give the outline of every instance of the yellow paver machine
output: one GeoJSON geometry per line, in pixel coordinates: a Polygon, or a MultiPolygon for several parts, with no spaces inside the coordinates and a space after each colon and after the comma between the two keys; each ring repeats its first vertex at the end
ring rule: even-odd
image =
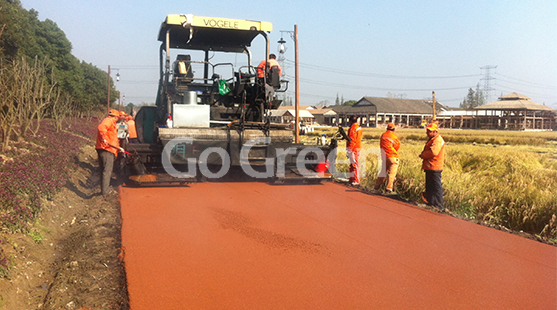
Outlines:
{"type": "Polygon", "coordinates": [[[267,33],[272,32],[272,23],[266,22],[185,15],[168,15],[162,23],[158,36],[160,43],[160,75],[156,106],[144,106],[138,111],[135,120],[140,143],[127,145],[126,150],[134,154],[134,168],[130,180],[137,185],[164,184],[172,182],[190,182],[208,179],[220,179],[239,175],[278,182],[291,180],[322,181],[331,179],[331,171],[323,167],[334,169],[334,159],[336,155],[336,140],[330,145],[306,145],[294,142],[294,135],[290,124],[272,122],[270,111],[279,107],[282,102],[280,95],[288,89],[288,81],[282,79],[276,67],[257,67],[261,59],[269,59],[270,45],[267,33]],[[258,52],[261,58],[255,64],[251,49],[258,52]]]}

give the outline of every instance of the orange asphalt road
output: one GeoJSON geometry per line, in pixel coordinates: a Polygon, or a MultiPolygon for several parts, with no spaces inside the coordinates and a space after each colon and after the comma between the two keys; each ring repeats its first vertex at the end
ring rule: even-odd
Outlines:
{"type": "Polygon", "coordinates": [[[123,220],[122,235],[131,309],[384,309],[557,309],[557,248],[379,196],[369,195],[335,183],[316,185],[271,185],[264,183],[200,183],[185,187],[163,188],[120,188],[120,196],[123,220]]]}

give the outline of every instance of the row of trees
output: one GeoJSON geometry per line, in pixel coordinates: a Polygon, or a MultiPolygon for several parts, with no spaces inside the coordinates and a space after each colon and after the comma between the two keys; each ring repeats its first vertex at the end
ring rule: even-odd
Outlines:
{"type": "MultiPolygon", "coordinates": [[[[4,149],[11,139],[19,139],[28,132],[36,133],[41,120],[45,117],[53,118],[60,129],[62,120],[68,115],[89,116],[105,109],[108,95],[107,82],[109,78],[107,73],[91,64],[77,59],[71,52],[72,46],[62,30],[52,20],[39,21],[38,12],[32,9],[28,11],[23,8],[19,0],[0,0],[0,143],[4,149]]],[[[119,94],[115,87],[111,79],[111,102],[114,103],[119,94]]]]}

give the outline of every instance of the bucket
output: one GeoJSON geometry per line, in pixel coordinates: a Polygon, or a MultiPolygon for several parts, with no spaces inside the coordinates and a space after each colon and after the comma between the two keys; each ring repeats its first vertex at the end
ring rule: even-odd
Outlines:
{"type": "Polygon", "coordinates": [[[319,173],[324,173],[328,171],[329,163],[328,161],[324,161],[322,162],[321,162],[316,166],[315,171],[319,173]]]}
{"type": "Polygon", "coordinates": [[[186,92],[185,92],[182,103],[188,105],[197,105],[197,92],[193,91],[188,91],[186,92]]]}

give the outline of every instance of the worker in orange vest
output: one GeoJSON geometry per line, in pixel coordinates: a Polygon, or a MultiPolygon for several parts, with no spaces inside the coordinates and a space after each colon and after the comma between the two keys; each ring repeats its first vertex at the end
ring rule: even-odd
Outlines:
{"type": "Polygon", "coordinates": [[[361,147],[361,143],[363,130],[358,124],[356,116],[351,116],[350,119],[348,135],[349,140],[346,147],[347,156],[350,161],[350,165],[349,170],[350,174],[349,181],[352,185],[356,186],[360,184],[359,158],[361,147]]]}
{"type": "Polygon", "coordinates": [[[128,139],[129,143],[138,143],[137,133],[133,116],[129,115],[126,119],[126,123],[128,124],[128,139]]]}
{"type": "Polygon", "coordinates": [[[261,62],[257,68],[258,76],[259,78],[263,78],[266,74],[268,74],[269,69],[276,66],[278,68],[279,72],[279,76],[281,76],[281,68],[277,60],[276,59],[276,55],[274,54],[270,54],[268,64],[266,59],[265,59],[261,62]]]}
{"type": "Polygon", "coordinates": [[[98,154],[98,160],[101,173],[101,194],[105,195],[109,194],[110,179],[113,171],[114,160],[118,153],[119,152],[124,152],[123,148],[119,147],[119,142],[117,134],[116,123],[120,114],[117,110],[110,110],[107,117],[101,121],[97,129],[97,135],[96,150],[98,154]]]}
{"type": "Polygon", "coordinates": [[[388,175],[386,190],[387,194],[395,193],[393,191],[395,178],[399,167],[399,158],[398,151],[400,147],[400,142],[398,138],[394,133],[395,129],[395,123],[388,123],[386,131],[381,135],[380,143],[382,163],[382,167],[379,173],[374,189],[379,190],[384,181],[386,176],[388,175]]]}
{"type": "Polygon", "coordinates": [[[444,210],[443,189],[441,179],[442,172],[444,165],[445,142],[439,133],[438,125],[434,123],[430,123],[426,128],[426,133],[429,138],[422,152],[419,157],[423,159],[422,169],[424,170],[426,176],[425,185],[425,191],[422,195],[424,202],[438,208],[443,211],[444,210]]]}
{"type": "Polygon", "coordinates": [[[280,88],[280,77],[282,73],[280,65],[276,59],[276,54],[269,54],[269,60],[265,59],[261,62],[257,68],[258,77],[261,84],[265,79],[265,86],[264,84],[266,98],[269,98],[269,100],[272,100],[274,93],[276,89],[280,88]],[[278,75],[274,76],[271,72],[278,71],[278,75]]]}

